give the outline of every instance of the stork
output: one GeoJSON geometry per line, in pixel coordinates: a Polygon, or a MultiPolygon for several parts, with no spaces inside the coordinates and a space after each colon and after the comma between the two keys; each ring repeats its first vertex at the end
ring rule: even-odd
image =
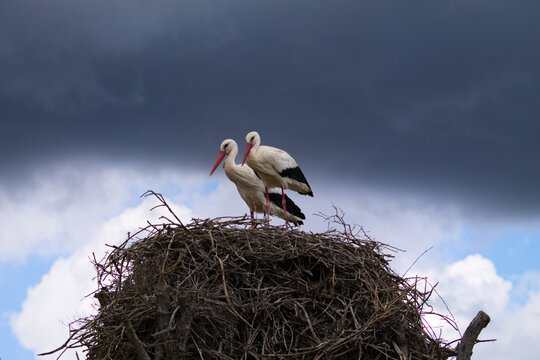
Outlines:
{"type": "Polygon", "coordinates": [[[269,201],[268,188],[281,187],[282,199],[282,207],[285,213],[284,216],[287,227],[286,202],[286,197],[284,193],[284,189],[290,189],[304,195],[313,196],[313,193],[304,175],[295,160],[286,152],[280,149],[268,146],[261,146],[261,140],[259,135],[255,130],[246,135],[246,141],[247,143],[243,159],[242,164],[247,163],[255,172],[264,184],[267,196],[267,208],[270,206],[269,201]]]}
{"type": "Polygon", "coordinates": [[[300,208],[286,195],[286,211],[283,211],[282,195],[279,193],[279,189],[273,188],[269,189],[270,208],[266,202],[266,196],[265,198],[266,187],[249,166],[236,165],[235,161],[238,151],[237,143],[231,139],[226,139],[222,143],[215,163],[210,173],[211,176],[221,162],[225,158],[222,166],[227,177],[235,184],[240,195],[250,209],[250,213],[252,220],[254,217],[254,212],[257,213],[271,214],[292,222],[296,225],[302,225],[302,221],[305,217],[300,208]]]}

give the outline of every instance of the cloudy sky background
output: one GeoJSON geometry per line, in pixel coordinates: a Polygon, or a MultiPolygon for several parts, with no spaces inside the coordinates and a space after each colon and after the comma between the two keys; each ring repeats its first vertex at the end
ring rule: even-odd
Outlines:
{"type": "MultiPolygon", "coordinates": [[[[34,354],[60,345],[68,335],[64,323],[92,310],[90,301],[81,299],[95,287],[88,257],[124,240],[126,234],[160,215],[148,211],[156,202],[138,197],[149,188],[164,194],[182,219],[244,214],[247,209],[221,170],[208,177],[222,140],[233,137],[243,150],[245,133],[257,129],[264,143],[286,149],[300,164],[314,190],[315,199],[290,194],[308,216],[304,230],[323,231],[328,227],[315,213],[333,214],[333,204],[344,210],[346,221],[362,225],[374,238],[405,250],[392,263],[397,273],[404,273],[421,253],[433,246],[407,274],[429,275],[463,331],[478,310],[485,310],[493,319],[481,338],[498,338],[497,342],[476,345],[477,359],[537,358],[533,340],[540,337],[540,266],[536,258],[540,248],[540,168],[538,164],[540,124],[540,26],[537,19],[540,3],[491,0],[438,2],[410,1],[239,1],[117,0],[113,1],[22,0],[0,2],[0,290],[0,359],[34,359],[34,354]]],[[[452,341],[458,335],[445,328],[442,336],[452,341]]],[[[433,299],[439,309],[445,310],[441,301],[433,299]]]]}

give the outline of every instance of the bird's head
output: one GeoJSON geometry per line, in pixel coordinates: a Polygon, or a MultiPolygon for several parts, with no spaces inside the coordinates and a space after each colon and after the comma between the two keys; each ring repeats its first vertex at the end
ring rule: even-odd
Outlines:
{"type": "Polygon", "coordinates": [[[244,164],[246,159],[249,154],[249,153],[253,147],[258,147],[260,144],[260,138],[259,134],[255,131],[251,131],[253,132],[249,132],[246,136],[246,148],[244,156],[242,163],[242,165],[244,164]]]}
{"type": "Polygon", "coordinates": [[[236,142],[234,140],[230,139],[227,139],[223,141],[220,146],[220,151],[224,151],[228,156],[235,148],[237,150],[238,147],[236,142]]]}
{"type": "Polygon", "coordinates": [[[252,144],[252,146],[260,145],[260,137],[257,131],[250,131],[246,136],[246,141],[248,144],[252,144]]]}
{"type": "Polygon", "coordinates": [[[233,152],[235,152],[234,156],[236,156],[236,154],[238,147],[235,141],[231,139],[226,139],[221,143],[220,147],[220,151],[218,155],[214,165],[210,173],[211,176],[213,173],[224,158],[233,152]]]}

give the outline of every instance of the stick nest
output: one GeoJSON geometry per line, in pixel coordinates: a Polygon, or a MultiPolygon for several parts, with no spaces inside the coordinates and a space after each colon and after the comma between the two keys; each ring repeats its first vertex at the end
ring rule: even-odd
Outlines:
{"type": "Polygon", "coordinates": [[[392,248],[371,239],[363,230],[355,232],[338,217],[344,230],[316,234],[255,223],[245,218],[195,219],[185,226],[179,220],[148,226],[119,246],[112,246],[112,250],[103,260],[94,262],[97,273],[98,290],[94,294],[99,301],[96,315],[73,322],[70,339],[58,350],[83,347],[88,359],[386,359],[445,359],[456,354],[423,324],[423,316],[431,291],[419,291],[416,281],[398,276],[389,268],[392,248]]]}

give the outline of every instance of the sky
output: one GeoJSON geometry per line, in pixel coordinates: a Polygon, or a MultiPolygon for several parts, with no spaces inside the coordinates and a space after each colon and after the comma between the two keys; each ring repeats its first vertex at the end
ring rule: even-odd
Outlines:
{"type": "MultiPolygon", "coordinates": [[[[93,312],[92,300],[84,297],[95,288],[89,257],[106,253],[106,244],[122,243],[127,233],[158,217],[153,199],[139,197],[149,188],[164,195],[182,219],[243,215],[247,208],[221,170],[208,177],[223,139],[234,138],[243,151],[246,133],[257,129],[264,144],[283,148],[296,158],[314,191],[314,199],[288,193],[308,217],[302,230],[320,232],[329,227],[318,214],[333,214],[337,206],[349,223],[361,225],[373,238],[404,250],[397,252],[391,266],[399,274],[426,276],[439,295],[433,299],[436,310],[450,311],[462,332],[480,309],[493,318],[480,337],[498,341],[478,344],[473,355],[478,359],[537,358],[532,345],[540,335],[540,268],[536,257],[540,250],[540,141],[540,46],[539,3],[534,1],[466,0],[444,1],[296,1],[200,0],[196,1],[82,0],[0,1],[0,290],[4,295],[0,300],[0,359],[35,359],[35,354],[55,348],[67,338],[67,322],[93,312]]],[[[433,325],[449,341],[459,336],[451,328],[433,325]]]]}

